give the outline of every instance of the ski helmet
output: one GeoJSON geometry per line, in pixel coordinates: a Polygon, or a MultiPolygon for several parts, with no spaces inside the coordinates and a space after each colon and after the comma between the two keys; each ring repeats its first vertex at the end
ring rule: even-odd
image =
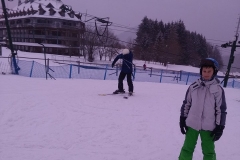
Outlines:
{"type": "Polygon", "coordinates": [[[123,49],[122,53],[124,54],[122,55],[129,54],[130,50],[129,52],[129,49],[123,49]]]}
{"type": "Polygon", "coordinates": [[[219,65],[217,61],[215,59],[211,58],[206,58],[202,60],[200,66],[200,75],[202,75],[202,68],[205,67],[211,67],[215,70],[214,71],[213,77],[216,76],[219,69],[219,65]]]}

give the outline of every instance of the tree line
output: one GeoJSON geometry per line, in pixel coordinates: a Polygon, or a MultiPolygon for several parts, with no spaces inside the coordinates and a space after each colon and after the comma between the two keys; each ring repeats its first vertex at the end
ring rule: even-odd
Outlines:
{"type": "Polygon", "coordinates": [[[84,58],[90,62],[94,61],[95,56],[98,55],[100,60],[107,60],[111,61],[116,54],[118,54],[118,50],[126,47],[131,49],[134,53],[134,58],[140,60],[158,62],[163,64],[166,66],[169,62],[170,64],[185,65],[189,65],[199,67],[201,59],[209,57],[216,59],[222,68],[223,62],[220,53],[219,49],[213,46],[207,42],[204,36],[195,32],[191,32],[186,29],[183,21],[180,20],[176,22],[166,23],[166,24],[161,21],[154,20],[144,17],[138,27],[136,34],[136,39],[130,41],[126,44],[121,44],[117,36],[109,29],[105,30],[104,28],[100,27],[98,29],[98,33],[94,26],[86,26],[84,36],[84,58]]]}
{"type": "Polygon", "coordinates": [[[149,61],[159,62],[165,65],[168,63],[172,64],[185,65],[189,65],[199,67],[200,62],[202,58],[210,57],[216,59],[219,63],[221,68],[223,64],[219,50],[206,41],[205,37],[200,34],[186,30],[184,22],[180,20],[176,22],[173,22],[164,24],[162,21],[152,20],[146,17],[144,17],[138,28],[136,35],[135,44],[132,49],[134,50],[134,57],[140,60],[149,61]]]}

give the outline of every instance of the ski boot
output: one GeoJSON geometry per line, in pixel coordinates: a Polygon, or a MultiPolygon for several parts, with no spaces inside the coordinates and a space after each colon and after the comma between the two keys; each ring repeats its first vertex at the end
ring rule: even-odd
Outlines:
{"type": "Polygon", "coordinates": [[[129,94],[128,92],[129,96],[133,96],[133,92],[129,92],[129,94]]]}
{"type": "Polygon", "coordinates": [[[126,92],[123,90],[117,90],[112,93],[114,94],[120,94],[121,93],[122,94],[126,92]]]}

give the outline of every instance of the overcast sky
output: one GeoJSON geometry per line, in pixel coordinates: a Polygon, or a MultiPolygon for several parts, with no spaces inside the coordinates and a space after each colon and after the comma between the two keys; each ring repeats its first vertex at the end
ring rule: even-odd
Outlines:
{"type": "MultiPolygon", "coordinates": [[[[125,27],[132,27],[136,28],[141,22],[144,16],[146,16],[151,19],[160,21],[161,20],[165,23],[173,21],[177,21],[181,19],[184,23],[187,30],[194,31],[203,35],[209,41],[216,44],[220,44],[226,41],[233,40],[236,33],[237,27],[240,11],[240,0],[62,0],[62,2],[69,5],[73,7],[73,10],[78,11],[82,13],[87,13],[94,16],[102,18],[105,17],[109,17],[111,22],[115,25],[117,24],[122,25],[125,27]]],[[[8,2],[5,0],[8,4],[6,5],[9,7],[14,7],[17,3],[18,0],[15,0],[15,2],[8,2]]],[[[126,28],[119,28],[114,27],[113,29],[120,30],[126,30],[126,28]]],[[[86,17],[86,20],[90,19],[90,17],[86,17]]],[[[83,21],[85,18],[83,16],[83,21]]]]}

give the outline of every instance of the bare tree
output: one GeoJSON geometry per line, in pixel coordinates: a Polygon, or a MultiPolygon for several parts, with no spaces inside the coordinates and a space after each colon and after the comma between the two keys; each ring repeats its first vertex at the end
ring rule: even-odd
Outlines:
{"type": "Polygon", "coordinates": [[[113,56],[118,53],[117,49],[121,48],[121,44],[120,44],[118,39],[114,34],[113,32],[108,29],[106,30],[102,27],[98,27],[97,31],[95,27],[87,26],[86,29],[85,36],[84,34],[85,46],[86,52],[88,56],[88,61],[92,62],[93,60],[94,62],[94,53],[98,53],[100,59],[101,61],[104,55],[105,59],[106,62],[107,57],[109,57],[109,61],[111,61],[113,56]]]}
{"type": "Polygon", "coordinates": [[[107,34],[102,38],[106,38],[103,40],[105,40],[104,47],[103,46],[105,53],[104,52],[105,57],[105,61],[107,56],[109,59],[109,61],[111,61],[114,55],[118,54],[118,51],[121,47],[121,43],[120,45],[119,40],[114,34],[111,30],[107,30],[107,34]]]}
{"type": "Polygon", "coordinates": [[[129,37],[128,42],[126,45],[127,48],[131,50],[133,50],[135,42],[135,40],[130,38],[129,37]]]}
{"type": "MultiPolygon", "coordinates": [[[[106,49],[102,47],[100,48],[99,48],[98,52],[100,59],[101,62],[103,55],[104,57],[105,50],[106,49]]],[[[105,60],[106,62],[106,57],[105,60]]]]}
{"type": "Polygon", "coordinates": [[[113,57],[119,53],[119,49],[114,47],[114,43],[113,45],[107,48],[107,55],[109,59],[109,61],[112,61],[113,57]]]}
{"type": "MultiPolygon", "coordinates": [[[[100,42],[99,41],[97,34],[94,28],[95,27],[87,26],[86,25],[86,29],[84,35],[84,42],[85,40],[84,46],[87,54],[87,58],[89,62],[93,62],[94,60],[94,53],[99,47],[100,42]]],[[[86,59],[86,56],[85,57],[86,59]]]]}

